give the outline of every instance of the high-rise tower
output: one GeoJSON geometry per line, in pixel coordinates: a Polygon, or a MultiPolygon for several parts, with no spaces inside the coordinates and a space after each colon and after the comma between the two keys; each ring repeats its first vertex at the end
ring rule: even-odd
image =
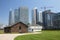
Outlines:
{"type": "Polygon", "coordinates": [[[38,17],[39,15],[38,16],[38,11],[36,7],[32,10],[32,24],[34,27],[37,23],[39,19],[38,17]]]}
{"type": "Polygon", "coordinates": [[[24,24],[28,24],[29,22],[29,12],[27,7],[21,7],[19,8],[20,16],[20,21],[24,23],[24,24]]]}
{"type": "Polygon", "coordinates": [[[14,24],[18,22],[22,22],[27,25],[28,25],[29,21],[29,11],[27,7],[21,7],[17,9],[14,9],[14,11],[11,10],[9,13],[9,25],[10,25],[14,24]]]}
{"type": "Polygon", "coordinates": [[[10,10],[9,15],[9,25],[13,25],[14,23],[14,11],[10,10]]]}

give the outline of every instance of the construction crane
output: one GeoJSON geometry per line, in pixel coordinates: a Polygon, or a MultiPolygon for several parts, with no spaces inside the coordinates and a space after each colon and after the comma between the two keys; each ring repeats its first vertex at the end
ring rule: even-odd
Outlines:
{"type": "Polygon", "coordinates": [[[46,10],[48,8],[54,8],[52,7],[40,7],[41,9],[46,10]]]}

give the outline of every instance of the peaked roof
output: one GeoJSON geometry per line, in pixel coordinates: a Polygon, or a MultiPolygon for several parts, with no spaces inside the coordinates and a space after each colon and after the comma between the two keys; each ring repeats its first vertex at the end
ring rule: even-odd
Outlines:
{"type": "Polygon", "coordinates": [[[6,26],[9,27],[11,27],[15,25],[20,24],[20,23],[25,25],[27,27],[29,26],[21,22],[17,22],[19,23],[16,23],[10,26],[6,26]]]}

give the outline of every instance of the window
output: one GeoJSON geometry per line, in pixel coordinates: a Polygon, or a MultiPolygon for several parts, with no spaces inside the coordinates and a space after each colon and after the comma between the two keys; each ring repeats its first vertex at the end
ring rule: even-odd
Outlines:
{"type": "Polygon", "coordinates": [[[19,30],[21,30],[21,26],[20,25],[19,30]]]}

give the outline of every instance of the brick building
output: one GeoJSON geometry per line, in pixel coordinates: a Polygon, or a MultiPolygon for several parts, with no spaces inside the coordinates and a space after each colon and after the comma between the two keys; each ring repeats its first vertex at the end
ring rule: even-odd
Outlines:
{"type": "Polygon", "coordinates": [[[28,32],[28,26],[25,24],[21,22],[19,22],[15,24],[4,28],[4,32],[7,33],[24,33],[28,32]]]}

